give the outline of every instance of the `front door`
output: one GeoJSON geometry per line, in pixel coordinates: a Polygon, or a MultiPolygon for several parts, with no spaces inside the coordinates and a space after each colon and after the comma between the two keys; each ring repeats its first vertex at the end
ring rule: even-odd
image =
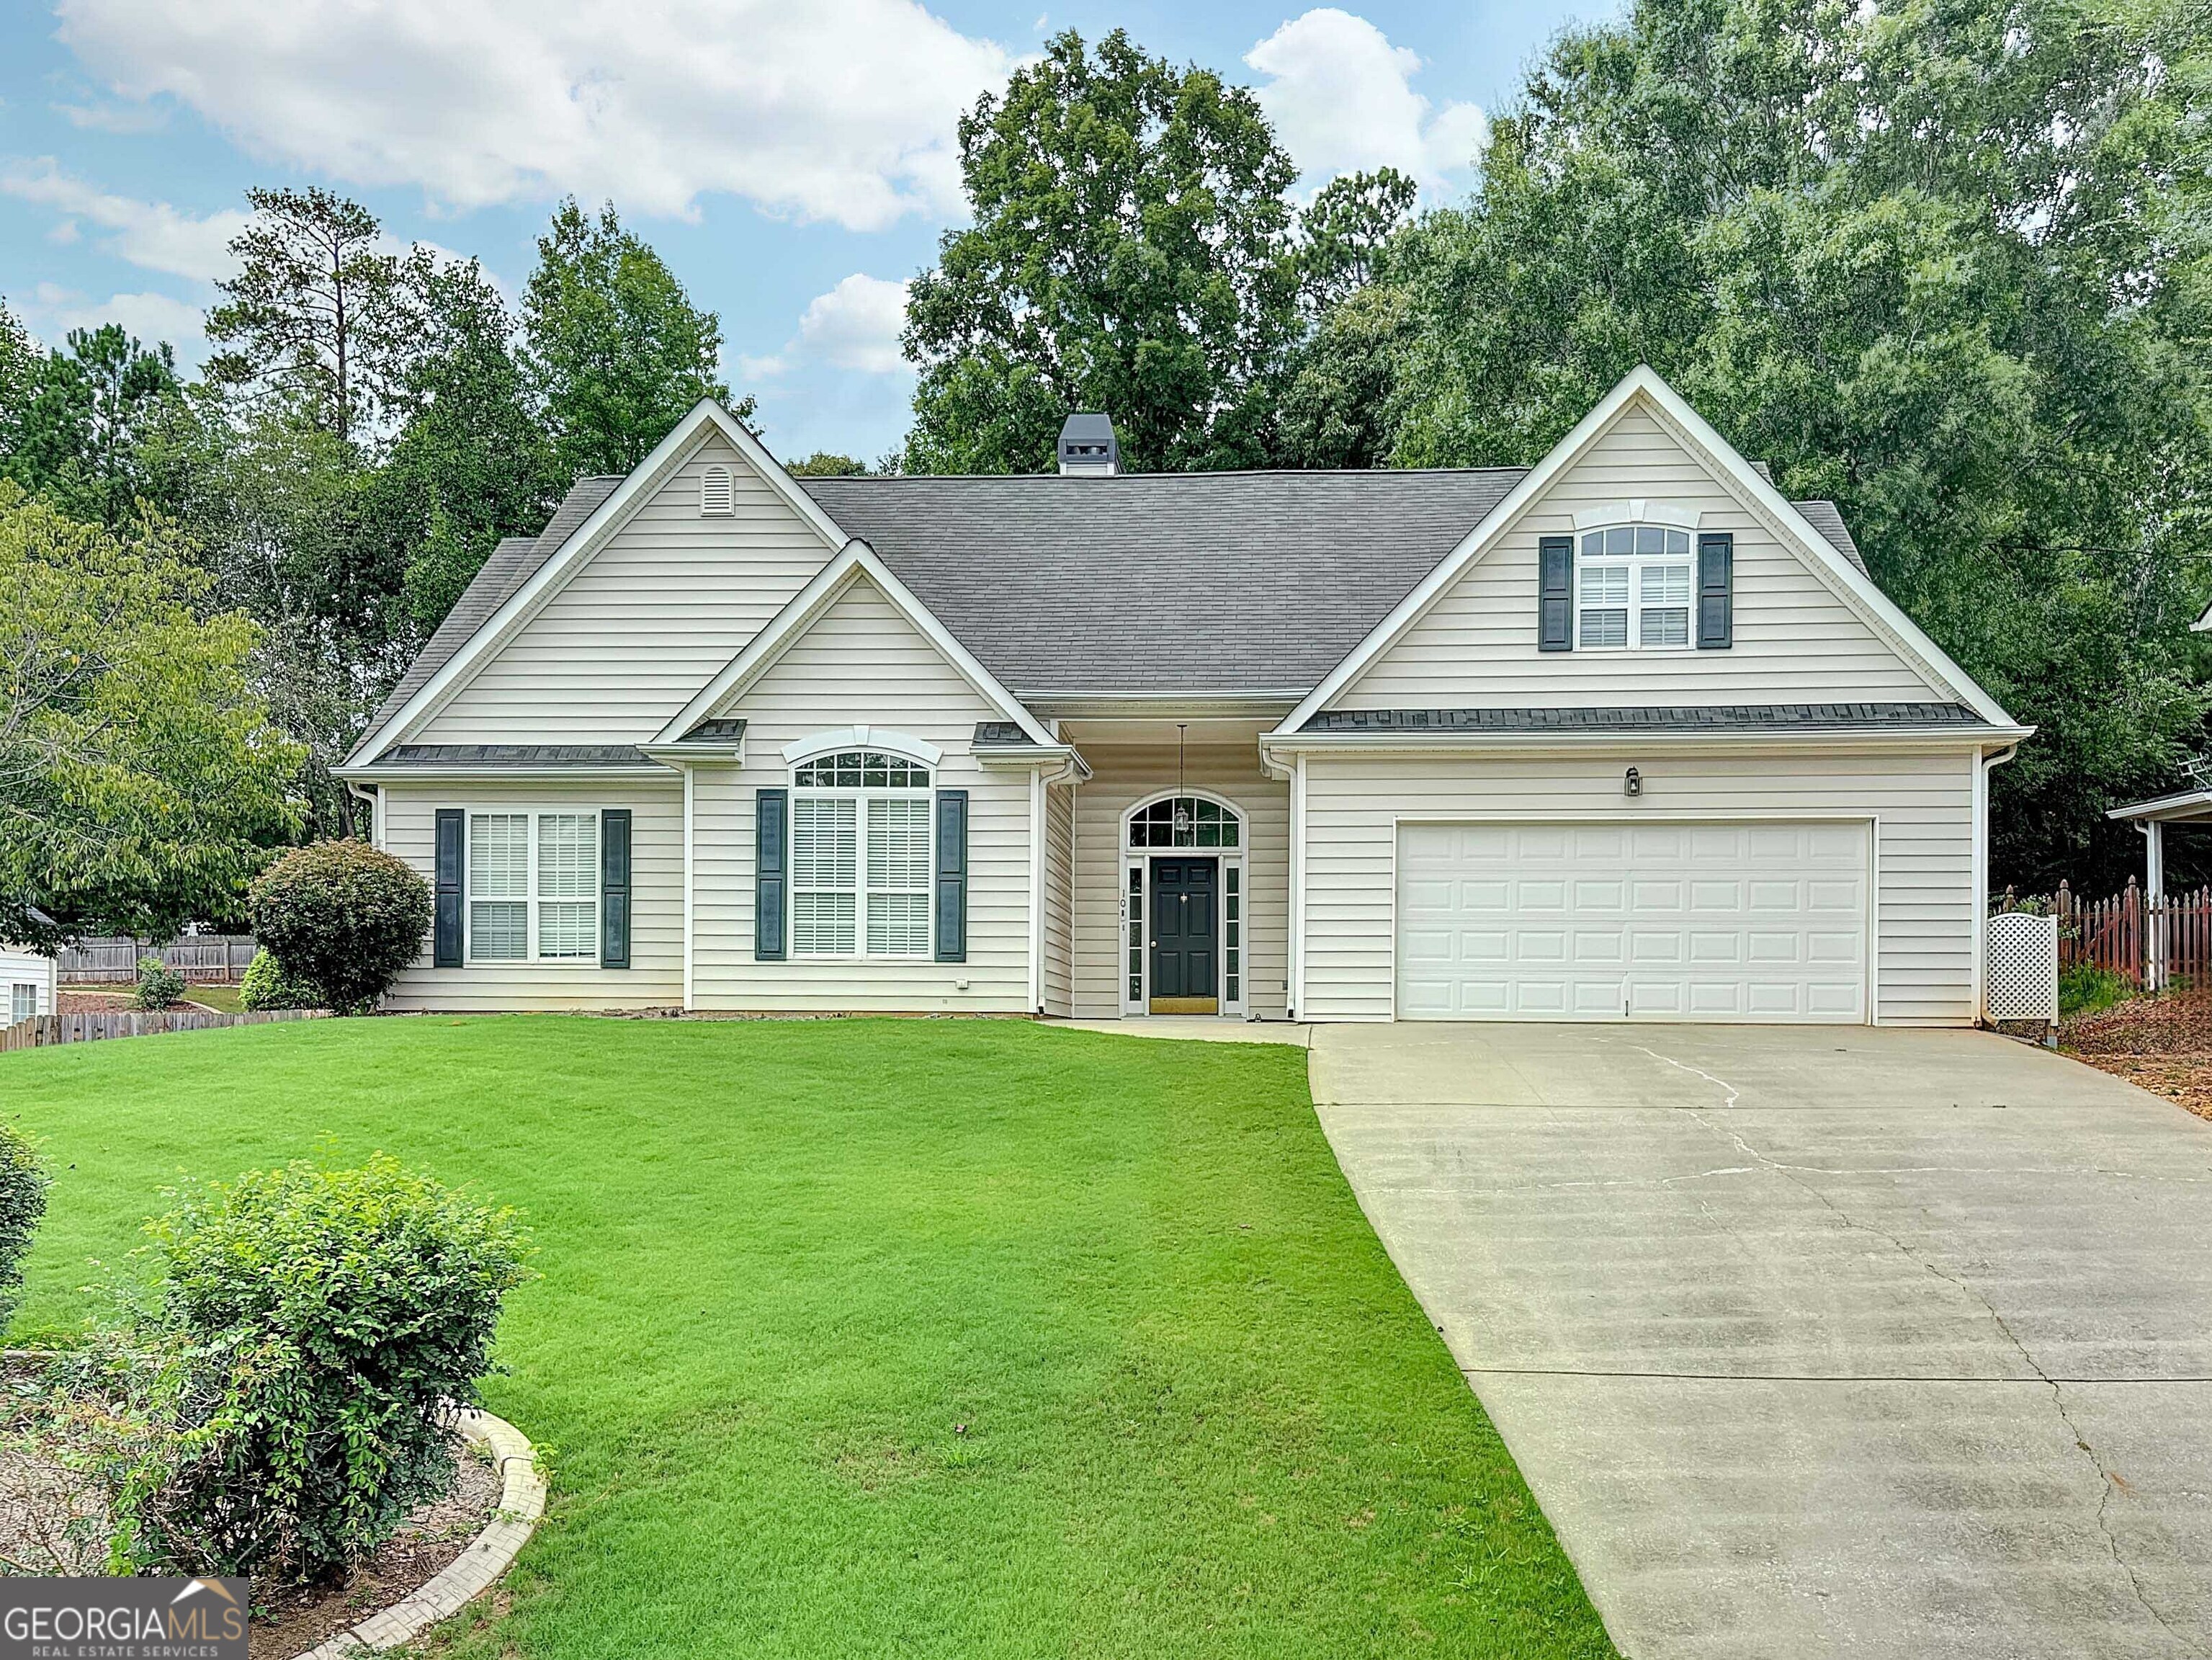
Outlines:
{"type": "Polygon", "coordinates": [[[1155,858],[1152,863],[1152,979],[1150,1011],[1156,1013],[1218,1013],[1218,860],[1155,858]]]}

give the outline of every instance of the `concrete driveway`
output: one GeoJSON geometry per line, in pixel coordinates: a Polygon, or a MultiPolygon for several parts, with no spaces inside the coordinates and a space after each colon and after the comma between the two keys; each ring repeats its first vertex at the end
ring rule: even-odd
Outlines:
{"type": "Polygon", "coordinates": [[[1369,1216],[1507,1441],[1623,1651],[1632,1657],[2160,1657],[2212,1654],[2212,1125],[2094,1071],[1988,1034],[1855,1029],[1399,1025],[1316,1029],[1310,1073],[1324,1127],[1369,1216]]]}

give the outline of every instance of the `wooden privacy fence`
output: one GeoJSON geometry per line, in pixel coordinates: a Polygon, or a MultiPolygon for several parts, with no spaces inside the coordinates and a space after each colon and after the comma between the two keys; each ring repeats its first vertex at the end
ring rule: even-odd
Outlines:
{"type": "Polygon", "coordinates": [[[56,967],[62,983],[135,982],[140,958],[156,955],[190,982],[237,982],[252,959],[257,946],[252,935],[184,935],[164,945],[120,936],[82,939],[60,951],[56,967]]]}
{"type": "Polygon", "coordinates": [[[31,1017],[0,1031],[0,1053],[58,1044],[327,1017],[327,1010],[287,1010],[234,1013],[194,1011],[150,1012],[123,1011],[68,1013],[31,1017]]]}
{"type": "Polygon", "coordinates": [[[2036,909],[2058,916],[2061,970],[2082,964],[2118,975],[2138,988],[2158,989],[2177,980],[2198,987],[2212,984],[2212,886],[2164,895],[2153,902],[2131,877],[2124,891],[2105,899],[2081,900],[2063,882],[2054,895],[2022,900],[2008,888],[1996,904],[1996,909],[2036,909]]]}

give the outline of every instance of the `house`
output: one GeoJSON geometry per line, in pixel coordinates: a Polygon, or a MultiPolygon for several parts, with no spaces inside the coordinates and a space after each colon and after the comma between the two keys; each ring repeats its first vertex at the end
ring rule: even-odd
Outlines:
{"type": "Polygon", "coordinates": [[[37,953],[27,946],[0,940],[0,992],[6,995],[7,1018],[3,1024],[10,1025],[38,1015],[56,1013],[57,965],[54,958],[37,953]]]}
{"type": "Polygon", "coordinates": [[[1832,504],[1789,502],[1656,374],[1639,368],[1531,469],[1134,475],[1120,470],[1108,421],[1072,419],[1057,475],[793,478],[720,407],[702,403],[629,477],[580,480],[541,536],[502,542],[339,772],[373,806],[374,836],[434,883],[436,924],[392,1000],[400,1008],[965,1012],[1135,1018],[1166,1011],[1248,1018],[1680,1019],[1965,1024],[1979,1012],[1989,774],[2027,734],[1880,592],[1832,504]]]}

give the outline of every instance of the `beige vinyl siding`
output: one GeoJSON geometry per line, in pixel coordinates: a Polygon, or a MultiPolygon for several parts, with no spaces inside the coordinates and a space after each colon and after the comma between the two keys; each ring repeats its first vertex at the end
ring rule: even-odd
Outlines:
{"type": "Polygon", "coordinates": [[[682,464],[611,539],[410,738],[423,743],[605,743],[646,741],[738,653],[817,572],[835,550],[717,435],[682,464]],[[734,516],[701,516],[700,474],[711,464],[731,470],[735,499],[734,516]]]}
{"type": "Polygon", "coordinates": [[[1401,637],[1329,705],[1344,709],[1650,705],[1847,701],[1915,702],[1950,696],[1936,690],[1673,435],[1650,405],[1634,401],[1401,637]],[[1540,536],[1573,533],[1576,511],[1639,498],[1698,512],[1700,528],[1734,534],[1733,646],[1725,650],[1539,652],[1537,548],[1540,536]]]}
{"type": "Polygon", "coordinates": [[[385,784],[379,817],[380,844],[434,883],[434,814],[439,808],[564,811],[627,808],[633,813],[631,968],[605,970],[592,962],[475,963],[454,970],[431,967],[431,939],[426,935],[420,958],[399,979],[386,1005],[402,1010],[575,1010],[679,1006],[683,1000],[683,806],[680,779],[672,772],[665,781],[634,780],[546,783],[385,784]]]}
{"type": "Polygon", "coordinates": [[[1026,1012],[1029,994],[1030,775],[1026,770],[983,770],[970,752],[976,722],[1001,717],[865,575],[851,583],[750,686],[715,712],[748,720],[745,768],[700,767],[694,783],[694,1006],[703,1009],[1026,1012]],[[820,733],[858,724],[890,728],[936,745],[945,751],[933,783],[969,792],[969,864],[967,962],[945,964],[925,958],[754,960],[756,789],[788,787],[783,747],[820,733]]]}
{"type": "Polygon", "coordinates": [[[1386,1019],[1393,1011],[1396,822],[1401,817],[1624,821],[1692,815],[1725,822],[1779,815],[1875,821],[1875,1015],[1881,1024],[1972,1024],[1974,1010],[1973,754],[1776,753],[1689,757],[1647,752],[1585,757],[1309,757],[1306,761],[1305,1017],[1315,1019],[1386,1019]],[[1632,761],[1645,780],[1641,798],[1623,797],[1622,769],[1632,761]]]}
{"type": "Polygon", "coordinates": [[[1075,794],[1073,786],[1048,785],[1045,800],[1046,842],[1044,898],[1044,946],[1041,986],[1045,1013],[1063,1017],[1072,1013],[1075,794]]]}
{"type": "MultiPolygon", "coordinates": [[[[1074,834],[1074,1013],[1084,1018],[1117,1018],[1121,1012],[1121,870],[1123,816],[1133,805],[1177,784],[1177,757],[1174,746],[1098,745],[1080,745],[1093,775],[1076,789],[1074,834]]],[[[1255,745],[1242,743],[1227,745],[1189,745],[1182,764],[1186,782],[1228,800],[1244,815],[1247,827],[1246,1000],[1248,1012],[1261,1018],[1283,1018],[1286,1006],[1289,794],[1287,784],[1261,774],[1255,745]]]]}

